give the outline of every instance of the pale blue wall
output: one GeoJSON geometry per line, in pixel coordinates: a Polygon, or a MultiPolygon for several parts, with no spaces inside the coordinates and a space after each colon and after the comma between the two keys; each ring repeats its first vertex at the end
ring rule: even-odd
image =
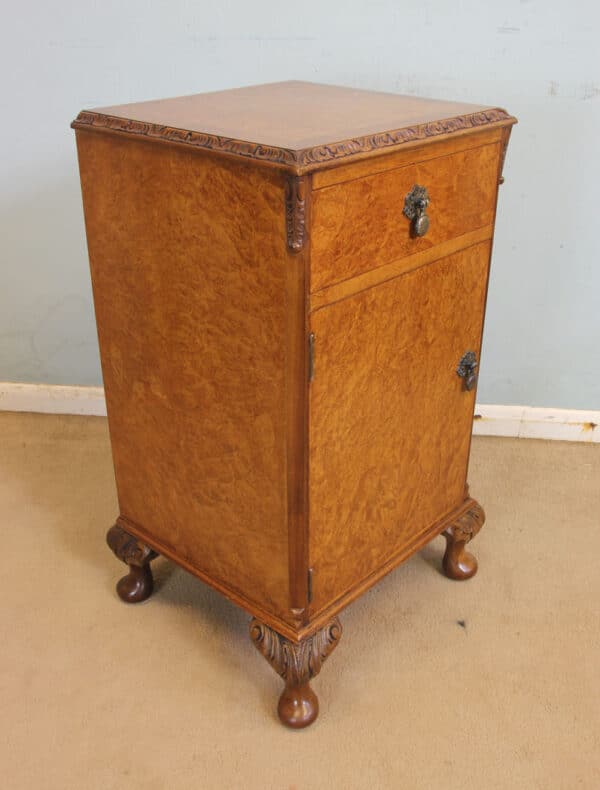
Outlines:
{"type": "Polygon", "coordinates": [[[3,8],[0,55],[3,78],[0,162],[0,380],[97,385],[101,380],[91,301],[73,134],[68,125],[78,109],[292,78],[505,106],[521,120],[513,133],[501,195],[479,397],[480,402],[600,409],[599,220],[600,194],[600,12],[596,3],[544,0],[491,2],[434,0],[376,0],[356,2],[201,2],[197,0],[38,2],[26,1],[3,8]]]}

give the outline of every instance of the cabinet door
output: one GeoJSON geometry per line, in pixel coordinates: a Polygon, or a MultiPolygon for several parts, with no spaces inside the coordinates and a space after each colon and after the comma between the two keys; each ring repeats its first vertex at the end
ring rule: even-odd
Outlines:
{"type": "Polygon", "coordinates": [[[313,571],[313,610],[315,614],[377,571],[464,499],[475,392],[466,390],[462,379],[456,374],[458,362],[468,349],[479,355],[491,241],[483,242],[321,309],[311,314],[311,329],[315,338],[315,375],[310,387],[309,558],[313,571]]]}

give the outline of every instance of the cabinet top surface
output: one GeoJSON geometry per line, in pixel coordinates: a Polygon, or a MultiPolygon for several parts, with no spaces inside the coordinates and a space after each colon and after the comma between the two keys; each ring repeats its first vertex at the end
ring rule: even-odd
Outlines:
{"type": "Polygon", "coordinates": [[[99,108],[81,112],[72,125],[76,128],[91,128],[166,140],[270,162],[298,171],[313,169],[335,159],[362,156],[405,143],[465,131],[492,124],[507,124],[515,121],[504,110],[485,106],[421,98],[299,81],[289,81],[146,102],[99,108]]]}

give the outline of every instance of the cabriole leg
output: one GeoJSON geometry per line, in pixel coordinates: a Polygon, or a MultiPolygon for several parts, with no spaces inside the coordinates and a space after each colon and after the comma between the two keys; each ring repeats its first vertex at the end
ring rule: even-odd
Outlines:
{"type": "Polygon", "coordinates": [[[465,549],[466,544],[478,533],[485,521],[485,514],[482,507],[474,499],[467,511],[446,528],[443,534],[447,542],[445,554],[443,560],[443,568],[445,575],[452,579],[463,580],[470,578],[477,572],[478,565],[475,557],[465,549]]]}
{"type": "Polygon", "coordinates": [[[341,637],[342,629],[338,619],[334,618],[325,627],[298,643],[292,642],[258,620],[253,618],[250,625],[250,636],[255,646],[286,683],[278,704],[278,715],[283,724],[292,728],[303,728],[314,722],[318,715],[319,709],[318,699],[308,682],[319,673],[322,664],[335,648],[341,637]]]}
{"type": "Polygon", "coordinates": [[[106,537],[108,545],[120,560],[129,565],[129,573],[118,581],[116,587],[117,593],[123,602],[134,603],[143,601],[151,596],[153,589],[153,578],[150,566],[150,561],[158,556],[156,552],[141,541],[127,532],[120,525],[116,524],[108,530],[106,537]]]}

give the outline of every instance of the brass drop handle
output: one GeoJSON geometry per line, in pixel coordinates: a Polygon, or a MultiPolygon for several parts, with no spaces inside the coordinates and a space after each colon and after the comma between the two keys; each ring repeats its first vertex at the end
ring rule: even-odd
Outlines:
{"type": "Polygon", "coordinates": [[[411,222],[411,235],[414,237],[421,237],[425,235],[429,229],[430,221],[426,213],[430,200],[426,187],[416,184],[406,196],[404,206],[403,213],[411,222]]]}
{"type": "Polygon", "coordinates": [[[473,390],[477,382],[478,375],[477,371],[478,367],[478,362],[475,352],[467,350],[460,360],[456,371],[458,376],[464,379],[464,389],[468,391],[473,390]]]}

